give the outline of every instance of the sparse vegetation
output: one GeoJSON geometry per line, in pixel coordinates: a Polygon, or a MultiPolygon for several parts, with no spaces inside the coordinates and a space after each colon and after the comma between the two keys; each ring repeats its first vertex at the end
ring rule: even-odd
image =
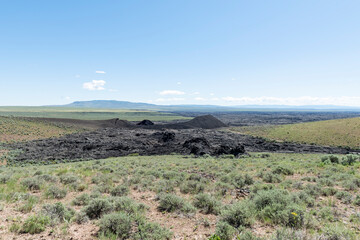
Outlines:
{"type": "Polygon", "coordinates": [[[8,167],[4,166],[0,168],[0,202],[3,213],[9,220],[8,209],[20,216],[27,214],[26,218],[15,218],[9,221],[0,220],[14,234],[30,233],[34,234],[45,231],[72,232],[69,224],[85,225],[97,229],[96,236],[100,239],[171,239],[171,236],[198,236],[206,233],[214,239],[295,239],[300,236],[307,239],[323,237],[338,239],[355,239],[360,236],[355,227],[359,223],[360,201],[358,190],[360,186],[359,171],[360,164],[356,156],[350,155],[291,154],[252,153],[240,158],[218,158],[207,156],[194,158],[187,156],[136,156],[31,167],[8,167]],[[345,160],[352,164],[342,164],[345,160]],[[84,186],[81,191],[78,190],[80,185],[84,186]]]}

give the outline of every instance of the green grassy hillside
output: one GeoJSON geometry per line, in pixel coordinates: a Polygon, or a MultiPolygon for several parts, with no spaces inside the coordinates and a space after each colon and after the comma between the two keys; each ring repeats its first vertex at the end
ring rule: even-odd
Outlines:
{"type": "Polygon", "coordinates": [[[323,121],[305,123],[276,126],[262,126],[248,127],[232,128],[232,131],[234,131],[245,134],[262,137],[267,139],[274,140],[302,143],[323,145],[349,147],[355,149],[360,149],[360,118],[350,118],[348,119],[342,119],[323,121]]]}
{"type": "Polygon", "coordinates": [[[56,137],[67,134],[78,132],[83,129],[72,127],[66,126],[59,124],[50,123],[14,117],[0,117],[0,142],[6,143],[18,141],[25,141],[52,137],[56,137]]]}

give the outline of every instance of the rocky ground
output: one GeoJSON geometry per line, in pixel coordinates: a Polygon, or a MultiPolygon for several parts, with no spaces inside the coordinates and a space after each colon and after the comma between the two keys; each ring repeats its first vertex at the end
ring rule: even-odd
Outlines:
{"type": "Polygon", "coordinates": [[[306,153],[338,153],[345,154],[350,152],[346,149],[311,145],[306,145],[290,143],[270,142],[260,138],[237,134],[226,131],[198,129],[169,130],[139,129],[131,129],[107,128],[94,131],[67,135],[59,138],[55,138],[31,141],[24,143],[17,143],[9,146],[13,149],[21,149],[21,154],[16,157],[16,161],[40,160],[44,161],[62,159],[101,159],[110,157],[125,156],[131,154],[147,155],[184,154],[204,155],[205,154],[215,155],[228,154],[238,155],[243,154],[248,151],[255,152],[283,152],[306,153]]]}
{"type": "MultiPolygon", "coordinates": [[[[239,111],[237,112],[215,112],[209,113],[226,124],[232,126],[248,126],[271,125],[278,125],[308,122],[327,120],[360,117],[360,112],[342,111],[325,112],[317,111],[318,112],[312,111],[239,111]]],[[[208,113],[200,112],[177,112],[177,114],[181,114],[182,116],[193,117],[200,116],[208,113]]]]}

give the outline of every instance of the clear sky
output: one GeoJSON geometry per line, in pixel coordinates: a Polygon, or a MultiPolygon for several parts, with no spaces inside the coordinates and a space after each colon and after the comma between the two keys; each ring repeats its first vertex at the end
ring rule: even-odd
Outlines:
{"type": "Polygon", "coordinates": [[[228,105],[261,104],[319,105],[326,104],[360,106],[360,1],[305,0],[295,1],[188,0],[151,1],[49,0],[0,1],[0,105],[34,105],[63,104],[81,100],[109,99],[164,104],[207,104],[228,105]]]}

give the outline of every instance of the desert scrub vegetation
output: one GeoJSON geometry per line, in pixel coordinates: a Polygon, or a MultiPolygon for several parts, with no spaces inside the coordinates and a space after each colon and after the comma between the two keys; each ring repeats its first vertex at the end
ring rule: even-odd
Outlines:
{"type": "Polygon", "coordinates": [[[4,166],[0,167],[0,214],[5,217],[0,218],[1,234],[9,238],[28,239],[37,234],[64,239],[79,236],[90,239],[162,239],[191,238],[224,240],[235,239],[359,239],[360,209],[360,163],[357,155],[346,155],[249,153],[251,154],[237,158],[204,156],[199,157],[172,155],[168,156],[134,156],[96,160],[32,166],[28,164],[24,167],[4,166]]]}
{"type": "Polygon", "coordinates": [[[347,119],[341,119],[294,124],[275,126],[257,126],[234,128],[230,130],[249,135],[261,137],[271,140],[279,140],[289,142],[304,143],[309,144],[324,145],[347,147],[354,149],[360,149],[360,118],[349,118],[347,119]]]}

